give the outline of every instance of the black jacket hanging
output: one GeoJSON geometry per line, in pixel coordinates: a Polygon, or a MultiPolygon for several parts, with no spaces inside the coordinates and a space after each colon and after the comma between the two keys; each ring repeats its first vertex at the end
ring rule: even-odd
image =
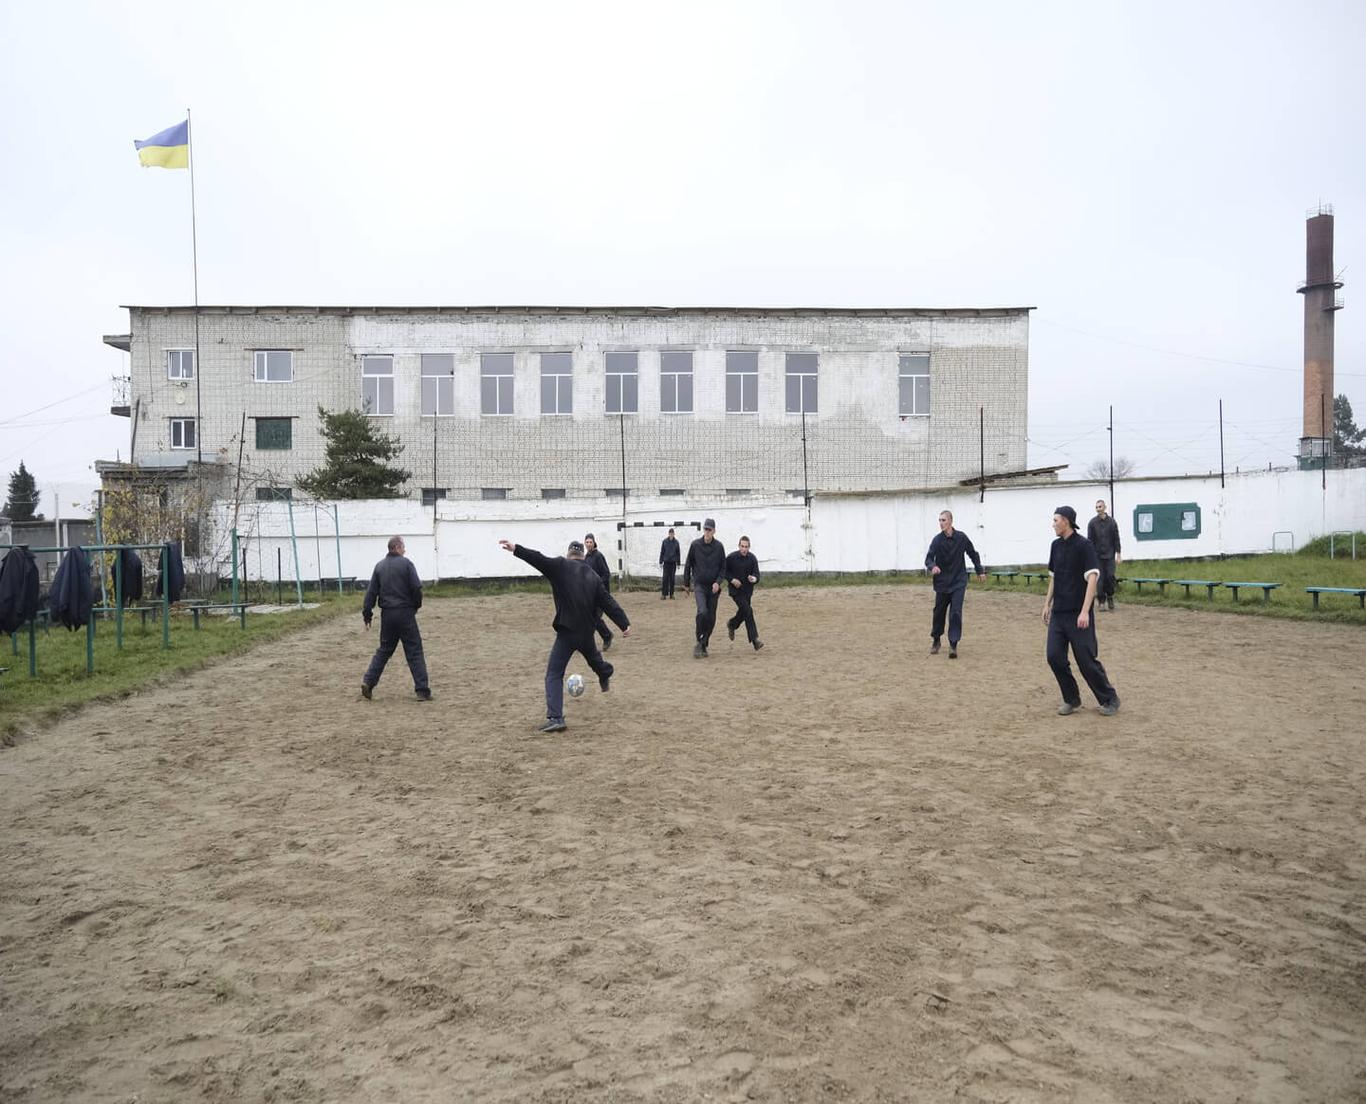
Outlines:
{"type": "Polygon", "coordinates": [[[33,555],[27,547],[16,546],[9,551],[0,563],[0,633],[9,634],[33,620],[39,608],[39,572],[33,555]]]}
{"type": "Polygon", "coordinates": [[[49,596],[49,606],[53,622],[72,630],[86,626],[92,611],[94,590],[90,576],[89,563],[86,553],[80,547],[73,547],[66,553],[54,576],[49,596]]]}
{"type": "Polygon", "coordinates": [[[143,598],[143,564],[136,551],[130,548],[121,548],[118,553],[121,576],[121,586],[123,605],[139,601],[143,598]]]}
{"type": "Polygon", "coordinates": [[[164,585],[170,602],[179,602],[183,590],[185,577],[180,542],[167,542],[164,547],[165,553],[165,570],[159,575],[154,593],[157,598],[162,597],[164,585]]]}

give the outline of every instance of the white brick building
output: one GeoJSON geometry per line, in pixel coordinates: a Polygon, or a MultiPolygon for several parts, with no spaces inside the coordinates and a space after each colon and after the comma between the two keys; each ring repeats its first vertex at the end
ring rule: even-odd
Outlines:
{"type": "Polygon", "coordinates": [[[652,497],[914,489],[949,484],[963,478],[1025,468],[1029,308],[872,310],[845,309],[478,307],[201,307],[197,315],[192,307],[130,307],[130,333],[104,338],[131,355],[129,395],[115,409],[132,417],[130,455],[137,466],[172,470],[200,457],[234,478],[240,461],[251,496],[265,497],[323,462],[317,409],[364,408],[401,443],[412,497],[509,498],[604,497],[626,493],[652,497]]]}

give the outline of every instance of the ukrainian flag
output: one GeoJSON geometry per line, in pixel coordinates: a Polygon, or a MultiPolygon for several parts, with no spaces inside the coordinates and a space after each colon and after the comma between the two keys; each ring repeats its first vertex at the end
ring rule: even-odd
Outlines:
{"type": "Polygon", "coordinates": [[[145,167],[161,167],[171,169],[184,169],[189,167],[189,132],[187,119],[154,135],[147,140],[134,142],[141,164],[145,167]]]}

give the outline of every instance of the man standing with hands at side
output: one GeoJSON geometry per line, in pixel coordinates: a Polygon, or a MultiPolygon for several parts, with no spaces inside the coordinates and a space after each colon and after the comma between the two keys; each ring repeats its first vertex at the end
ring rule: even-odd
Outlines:
{"type": "MultiPolygon", "coordinates": [[[[586,551],[584,562],[589,565],[602,580],[609,593],[611,588],[611,576],[610,567],[605,557],[598,547],[594,534],[588,532],[584,539],[586,551]]],[[[610,650],[613,636],[604,618],[600,616],[596,621],[595,630],[602,638],[602,651],[610,650]]]]}
{"type": "Polygon", "coordinates": [[[715,537],[715,522],[711,517],[704,520],[703,535],[691,542],[684,568],[683,583],[685,590],[692,590],[696,605],[694,658],[707,658],[710,635],[714,630],[721,583],[724,573],[726,554],[722,544],[715,537]]]}
{"type": "Polygon", "coordinates": [[[1114,593],[1116,582],[1116,565],[1121,562],[1119,528],[1115,519],[1107,513],[1107,503],[1099,499],[1095,504],[1096,514],[1088,524],[1087,538],[1095,549],[1100,568],[1100,573],[1097,596],[1105,601],[1107,610],[1114,611],[1114,593]]]}
{"type": "Polygon", "coordinates": [[[667,537],[661,542],[659,562],[662,568],[661,600],[670,599],[674,597],[676,571],[681,561],[681,552],[679,543],[676,538],[674,528],[669,528],[667,537]]]}
{"type": "Polygon", "coordinates": [[[932,577],[935,599],[931,632],[932,642],[931,655],[940,652],[940,641],[945,629],[945,614],[948,614],[949,659],[956,659],[958,644],[962,635],[962,607],[968,580],[964,557],[970,557],[980,582],[985,580],[982,563],[969,537],[964,533],[954,529],[952,512],[945,510],[940,513],[938,520],[941,531],[931,541],[924,564],[932,577]]]}
{"type": "Polygon", "coordinates": [[[381,614],[380,643],[362,679],[361,691],[364,698],[370,699],[388,661],[401,641],[419,700],[428,701],[432,699],[421,636],[416,621],[416,613],[422,604],[422,584],[414,565],[405,557],[406,547],[401,536],[393,536],[388,543],[388,555],[376,565],[363,602],[362,617],[367,631],[371,625],[374,605],[378,602],[381,614]]]}
{"type": "Polygon", "coordinates": [[[753,588],[759,580],[759,570],[757,558],[750,551],[750,539],[743,535],[738,542],[739,547],[726,558],[724,574],[729,584],[729,593],[737,608],[735,615],[727,621],[728,638],[733,642],[737,628],[744,623],[748,640],[756,651],[763,647],[763,642],[759,639],[752,607],[753,588]]]}
{"type": "Polygon", "coordinates": [[[1056,712],[1064,716],[1074,713],[1081,703],[1078,685],[1071,671],[1067,654],[1069,645],[1085,680],[1100,704],[1100,714],[1113,716],[1119,709],[1119,698],[1098,658],[1098,641],[1091,615],[1100,568],[1093,545],[1076,531],[1076,514],[1071,506],[1061,506],[1055,511],[1052,521],[1056,537],[1050,549],[1048,591],[1042,613],[1044,623],[1048,626],[1047,659],[1062,692],[1063,701],[1056,712]]]}

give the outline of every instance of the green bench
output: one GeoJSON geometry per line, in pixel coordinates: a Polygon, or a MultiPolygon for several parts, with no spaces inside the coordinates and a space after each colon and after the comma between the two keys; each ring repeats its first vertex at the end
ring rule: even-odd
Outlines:
{"type": "Polygon", "coordinates": [[[996,579],[1006,578],[1013,584],[1016,576],[1020,574],[1017,570],[994,570],[987,573],[996,579]]]}
{"type": "Polygon", "coordinates": [[[193,627],[197,632],[200,628],[200,614],[207,611],[223,609],[232,610],[239,620],[240,625],[244,630],[246,626],[246,612],[248,604],[244,602],[232,603],[212,603],[197,601],[193,601],[188,604],[193,620],[193,627]]]}
{"type": "Polygon", "coordinates": [[[1273,589],[1280,587],[1282,583],[1252,582],[1223,582],[1224,586],[1232,590],[1234,603],[1239,600],[1239,591],[1244,588],[1260,588],[1263,592],[1263,604],[1269,603],[1270,594],[1273,589]]]}
{"type": "Polygon", "coordinates": [[[1354,595],[1358,598],[1360,608],[1366,609],[1366,588],[1342,587],[1310,586],[1305,588],[1306,592],[1312,594],[1313,604],[1313,609],[1319,609],[1319,597],[1321,593],[1338,593],[1354,595]]]}
{"type": "Polygon", "coordinates": [[[1048,579],[1048,571],[1040,572],[1022,572],[1020,573],[1025,582],[1026,586],[1030,585],[1033,579],[1038,579],[1041,581],[1048,579]]]}
{"type": "Polygon", "coordinates": [[[1203,586],[1207,588],[1207,598],[1212,601],[1214,590],[1218,587],[1222,585],[1220,581],[1191,579],[1189,580],[1179,580],[1173,580],[1173,584],[1182,585],[1184,589],[1185,597],[1189,597],[1191,586],[1203,586]]]}
{"type": "Polygon", "coordinates": [[[1143,584],[1154,584],[1158,586],[1160,595],[1165,593],[1165,586],[1174,580],[1166,578],[1141,578],[1133,577],[1123,581],[1134,582],[1138,592],[1141,596],[1143,584]]]}

